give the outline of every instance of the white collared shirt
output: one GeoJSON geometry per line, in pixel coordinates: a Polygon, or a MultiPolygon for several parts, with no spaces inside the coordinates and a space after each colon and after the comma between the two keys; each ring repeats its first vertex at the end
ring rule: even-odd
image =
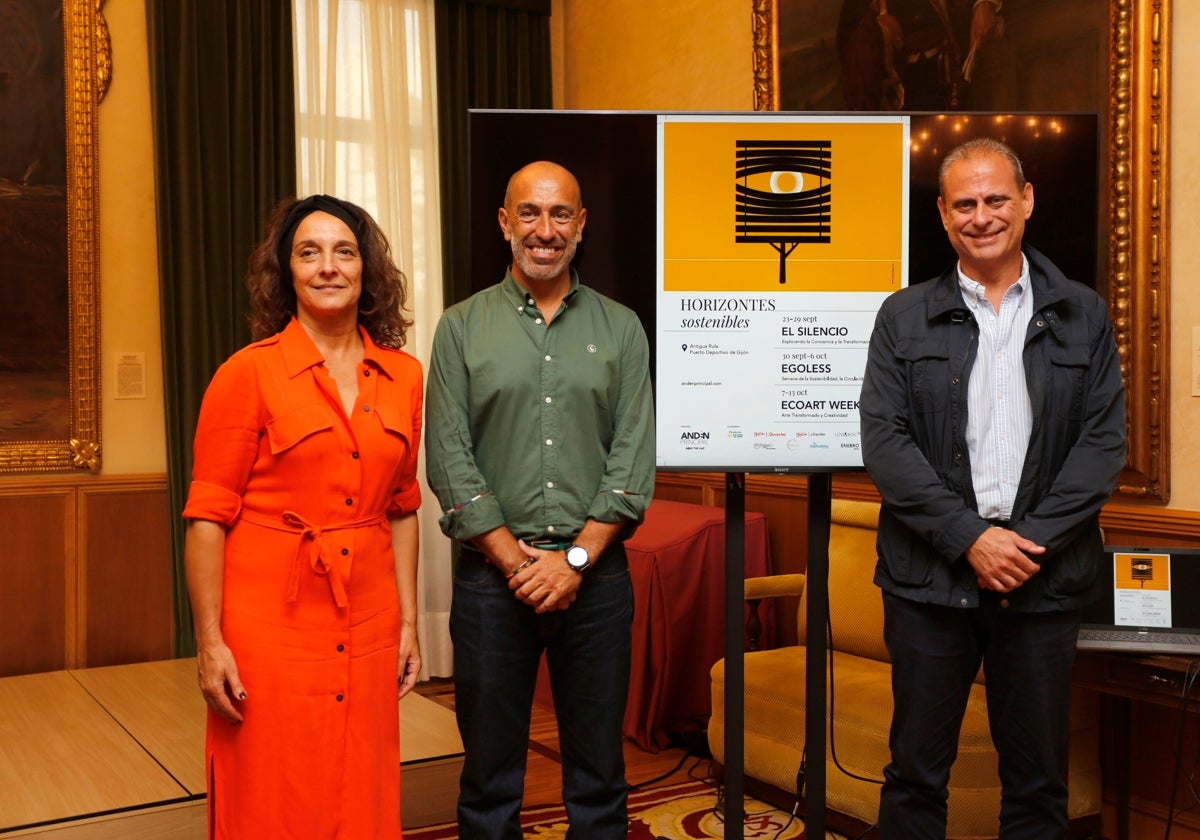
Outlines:
{"type": "Polygon", "coordinates": [[[1028,325],[1033,315],[1033,297],[1027,260],[1023,257],[1020,279],[1005,292],[998,313],[987,299],[985,286],[964,275],[960,264],[957,270],[961,293],[979,328],[979,344],[968,382],[968,408],[966,437],[978,512],[985,519],[1010,519],[1031,433],[1032,415],[1022,355],[1028,325]]]}

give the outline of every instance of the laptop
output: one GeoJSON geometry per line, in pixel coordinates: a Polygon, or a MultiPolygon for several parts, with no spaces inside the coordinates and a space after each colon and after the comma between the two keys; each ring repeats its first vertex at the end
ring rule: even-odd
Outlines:
{"type": "Polygon", "coordinates": [[[1102,562],[1103,597],[1082,611],[1078,648],[1152,653],[1169,653],[1200,656],[1200,548],[1105,546],[1102,562]]]}

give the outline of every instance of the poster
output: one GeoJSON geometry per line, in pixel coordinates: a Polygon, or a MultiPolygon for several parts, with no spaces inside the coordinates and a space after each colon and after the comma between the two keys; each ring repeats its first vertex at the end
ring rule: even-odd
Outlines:
{"type": "Polygon", "coordinates": [[[858,400],[874,316],[886,296],[902,287],[908,275],[909,123],[908,116],[818,115],[659,115],[658,120],[658,184],[656,369],[658,469],[799,472],[861,468],[858,400]]]}
{"type": "Polygon", "coordinates": [[[1118,625],[1161,628],[1170,628],[1172,624],[1171,556],[1162,552],[1139,551],[1130,553],[1114,552],[1114,623],[1118,625]]]}

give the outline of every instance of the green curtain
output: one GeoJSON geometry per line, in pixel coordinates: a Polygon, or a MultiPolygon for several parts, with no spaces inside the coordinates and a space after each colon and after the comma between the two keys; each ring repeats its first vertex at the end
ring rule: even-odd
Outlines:
{"type": "Polygon", "coordinates": [[[217,365],[249,340],[244,276],[248,258],[275,203],[295,193],[296,178],[291,0],[147,0],[154,134],[169,495],[172,515],[176,655],[187,656],[196,650],[183,570],[183,523],[180,517],[190,479],[194,430],[202,395],[217,365]]]}
{"type": "Polygon", "coordinates": [[[443,299],[447,306],[468,296],[471,288],[468,252],[462,243],[469,230],[468,209],[468,108],[547,109],[553,107],[550,44],[550,0],[435,0],[436,57],[438,86],[438,120],[443,243],[443,299]]]}

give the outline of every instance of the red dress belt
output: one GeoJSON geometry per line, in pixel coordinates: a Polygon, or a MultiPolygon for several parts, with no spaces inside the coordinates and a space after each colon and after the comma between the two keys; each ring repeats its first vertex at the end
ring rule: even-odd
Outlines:
{"type": "Polygon", "coordinates": [[[239,517],[250,523],[282,531],[299,534],[300,540],[296,556],[289,576],[287,602],[297,601],[300,570],[305,542],[309,543],[309,565],[316,574],[326,576],[336,605],[340,608],[347,606],[347,600],[344,583],[325,555],[324,536],[330,532],[372,526],[388,522],[386,515],[382,513],[351,521],[322,526],[314,525],[293,511],[284,511],[282,517],[269,515],[244,507],[239,517]]]}

